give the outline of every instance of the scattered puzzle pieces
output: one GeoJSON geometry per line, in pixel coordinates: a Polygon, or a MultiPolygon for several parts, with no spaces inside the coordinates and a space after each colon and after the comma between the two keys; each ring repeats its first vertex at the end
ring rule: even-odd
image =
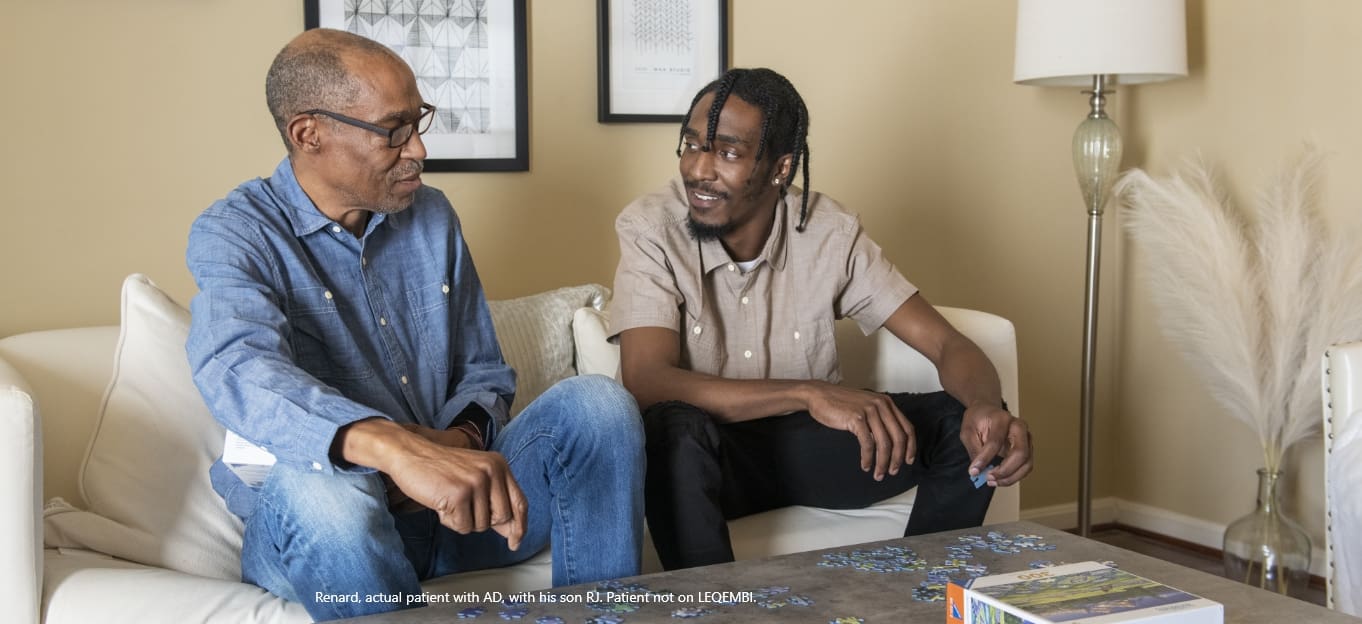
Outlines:
{"type": "Polygon", "coordinates": [[[611,614],[604,614],[589,618],[584,621],[584,624],[621,624],[624,622],[624,618],[611,614]]]}

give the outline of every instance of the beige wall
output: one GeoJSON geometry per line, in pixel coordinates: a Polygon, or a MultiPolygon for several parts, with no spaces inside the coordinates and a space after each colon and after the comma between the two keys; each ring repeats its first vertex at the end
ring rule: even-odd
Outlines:
{"type": "MultiPolygon", "coordinates": [[[[1245,203],[1311,139],[1328,154],[1326,181],[1322,189],[1323,208],[1334,223],[1355,228],[1362,219],[1362,72],[1362,4],[1352,0],[1309,0],[1298,3],[1221,0],[1189,4],[1191,79],[1139,90],[1134,121],[1146,136],[1141,149],[1154,173],[1167,173],[1180,158],[1198,151],[1220,170],[1221,181],[1236,202],[1245,203]]],[[[1141,272],[1139,250],[1128,247],[1122,291],[1125,323],[1121,335],[1120,417],[1116,427],[1119,443],[1115,445],[1119,496],[1223,525],[1250,511],[1257,487],[1254,472],[1263,462],[1256,437],[1210,398],[1193,372],[1161,334],[1141,272]]],[[[1322,546],[1322,448],[1316,436],[1302,445],[1287,461],[1289,506],[1322,546]]]]}
{"type": "MultiPolygon", "coordinates": [[[[812,113],[813,185],[857,211],[894,261],[937,303],[986,309],[1014,320],[1019,332],[1024,413],[1035,431],[1039,460],[1024,490],[1024,508],[1070,504],[1076,492],[1076,423],[1085,223],[1068,156],[1069,135],[1086,110],[1084,97],[1072,91],[1011,85],[1014,3],[996,0],[861,0],[851,12],[808,0],[733,0],[731,20],[733,64],[775,66],[800,87],[812,113]]],[[[129,272],[147,272],[183,302],[194,293],[182,260],[185,235],[193,216],[245,178],[269,174],[282,152],[263,105],[262,76],[275,51],[303,26],[299,3],[274,0],[127,0],[116,4],[55,0],[11,5],[0,31],[0,61],[8,96],[0,99],[0,119],[6,120],[0,198],[6,226],[0,248],[0,335],[70,325],[116,323],[119,279],[129,272]]],[[[531,168],[527,174],[427,174],[426,182],[447,192],[460,212],[490,296],[498,299],[584,281],[610,283],[616,257],[612,217],[630,198],[662,183],[675,169],[672,125],[599,125],[595,120],[595,3],[588,0],[531,1],[531,168]]],[[[1127,165],[1162,170],[1195,148],[1226,165],[1229,180],[1250,182],[1311,135],[1336,154],[1329,190],[1333,211],[1354,215],[1360,190],[1342,174],[1359,165],[1359,6],[1349,0],[1307,0],[1302,3],[1192,0],[1192,79],[1121,92],[1111,110],[1127,131],[1127,165]]],[[[1252,498],[1253,440],[1221,415],[1163,342],[1131,262],[1116,216],[1106,230],[1096,495],[1117,496],[1223,524],[1252,498]],[[1225,481],[1204,478],[1227,462],[1225,481]]]]}

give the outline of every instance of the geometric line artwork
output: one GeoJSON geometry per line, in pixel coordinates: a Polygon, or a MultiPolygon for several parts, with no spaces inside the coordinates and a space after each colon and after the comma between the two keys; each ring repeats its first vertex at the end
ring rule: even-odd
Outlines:
{"type": "Polygon", "coordinates": [[[637,53],[652,54],[661,53],[665,54],[688,55],[692,53],[696,38],[691,18],[693,14],[690,0],[633,0],[632,27],[635,49],[637,53]]]}
{"type": "Polygon", "coordinates": [[[486,134],[490,132],[491,86],[488,19],[484,0],[344,0],[344,29],[384,44],[404,59],[413,70],[423,99],[436,106],[437,110],[429,132],[436,134],[486,134]]]}

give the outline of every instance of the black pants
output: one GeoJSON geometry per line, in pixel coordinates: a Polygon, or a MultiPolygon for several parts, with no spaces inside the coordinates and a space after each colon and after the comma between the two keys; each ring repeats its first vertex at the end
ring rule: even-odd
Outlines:
{"type": "Polygon", "coordinates": [[[889,395],[913,425],[918,442],[915,463],[877,482],[872,473],[860,471],[859,446],[853,434],[824,427],[805,412],[722,425],[698,407],[682,402],[663,402],[648,408],[643,415],[647,438],[646,519],[661,562],[666,570],[734,561],[726,520],[792,505],[840,509],[862,508],[919,486],[905,536],[981,525],[994,490],[990,487],[975,488],[967,475],[970,459],[959,438],[964,406],[944,392],[889,395]]]}

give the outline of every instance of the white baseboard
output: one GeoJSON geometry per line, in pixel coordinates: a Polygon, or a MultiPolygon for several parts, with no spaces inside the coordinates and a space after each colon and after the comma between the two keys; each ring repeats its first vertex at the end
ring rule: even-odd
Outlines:
{"type": "MultiPolygon", "coordinates": [[[[1077,515],[1077,503],[1066,503],[1051,506],[1021,510],[1019,516],[1021,520],[1033,522],[1059,530],[1065,530],[1072,529],[1078,526],[1077,515]]],[[[1101,498],[1093,501],[1091,512],[1091,521],[1093,525],[1107,524],[1116,522],[1118,498],[1101,498]]]]}
{"type": "MultiPolygon", "coordinates": [[[[1212,522],[1156,507],[1128,501],[1113,497],[1093,500],[1092,510],[1092,525],[1116,523],[1163,536],[1199,545],[1219,551],[1222,547],[1225,525],[1212,522]]],[[[1019,519],[1061,530],[1073,529],[1077,526],[1077,503],[1064,504],[1021,510],[1019,519]]],[[[1324,577],[1326,567],[1324,551],[1320,545],[1313,545],[1311,560],[1311,574],[1324,577]]]]}

